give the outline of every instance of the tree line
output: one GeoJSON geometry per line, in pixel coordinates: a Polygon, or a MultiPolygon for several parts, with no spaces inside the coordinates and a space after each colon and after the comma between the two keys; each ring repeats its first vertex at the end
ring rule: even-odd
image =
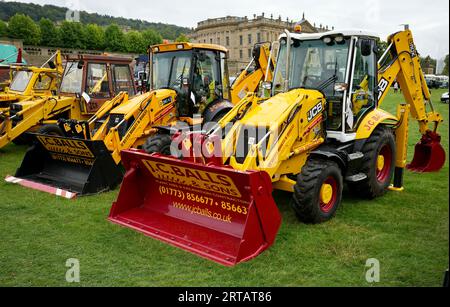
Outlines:
{"type": "MultiPolygon", "coordinates": [[[[23,14],[16,14],[9,19],[8,24],[0,20],[0,36],[23,40],[25,45],[39,45],[49,47],[54,47],[95,50],[131,53],[145,53],[149,45],[159,44],[163,42],[163,38],[161,34],[152,29],[148,29],[140,31],[134,30],[125,32],[116,24],[112,24],[106,27],[102,27],[94,23],[85,24],[77,22],[63,21],[59,25],[47,18],[42,18],[36,23],[32,18],[23,14]]],[[[186,35],[182,34],[175,40],[180,41],[187,41],[186,35]]]]}
{"type": "MultiPolygon", "coordinates": [[[[120,27],[126,27],[141,32],[148,29],[152,29],[161,35],[165,39],[174,40],[182,34],[187,34],[191,32],[191,29],[174,25],[151,22],[144,20],[116,17],[81,11],[80,14],[80,22],[84,24],[96,24],[102,27],[106,27],[112,24],[116,24],[120,27]]],[[[47,18],[55,23],[60,23],[66,19],[67,8],[54,5],[40,5],[31,3],[11,2],[4,2],[0,1],[0,20],[7,21],[16,14],[20,13],[28,16],[37,23],[43,18],[47,18]]],[[[138,6],[136,9],[139,10],[138,6]]]]}

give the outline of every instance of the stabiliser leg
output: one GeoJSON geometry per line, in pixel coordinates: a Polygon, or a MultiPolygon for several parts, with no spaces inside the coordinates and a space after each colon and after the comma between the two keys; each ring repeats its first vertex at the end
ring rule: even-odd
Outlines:
{"type": "Polygon", "coordinates": [[[410,106],[406,104],[400,104],[397,109],[397,116],[400,120],[400,123],[395,132],[396,136],[396,167],[395,167],[393,183],[388,190],[399,192],[404,191],[404,187],[403,183],[404,179],[404,170],[407,164],[407,152],[408,138],[409,124],[410,106]]]}

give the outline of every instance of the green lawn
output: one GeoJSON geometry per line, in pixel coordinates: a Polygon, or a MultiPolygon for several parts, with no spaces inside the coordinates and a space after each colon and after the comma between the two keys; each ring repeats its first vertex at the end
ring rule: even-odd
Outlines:
{"type": "MultiPolygon", "coordinates": [[[[283,216],[283,224],[274,246],[253,261],[230,268],[223,267],[132,231],[110,223],[106,218],[117,191],[98,196],[69,201],[0,181],[0,286],[68,286],[65,280],[66,269],[65,264],[68,258],[80,259],[81,271],[81,286],[370,286],[365,279],[365,263],[368,258],[377,258],[381,264],[381,286],[441,286],[444,270],[448,268],[449,228],[449,171],[448,163],[440,173],[426,174],[414,174],[407,172],[405,178],[406,191],[402,193],[389,192],[385,197],[372,201],[364,201],[345,194],[342,207],[332,222],[317,226],[308,226],[298,223],[289,205],[289,195],[275,192],[275,197],[283,216]]],[[[0,152],[0,177],[14,173],[22,158],[26,148],[10,145],[0,152]]],[[[395,113],[396,104],[402,101],[401,94],[391,94],[384,107],[395,113]]],[[[449,120],[448,105],[441,104],[439,100],[442,91],[435,91],[433,95],[437,108],[449,120]]],[[[417,124],[412,121],[410,137],[410,154],[418,139],[417,124]]],[[[448,148],[448,121],[440,128],[444,147],[448,148]]]]}

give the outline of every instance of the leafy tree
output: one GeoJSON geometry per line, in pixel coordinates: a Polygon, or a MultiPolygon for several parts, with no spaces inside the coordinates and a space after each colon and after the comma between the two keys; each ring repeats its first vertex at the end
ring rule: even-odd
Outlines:
{"type": "Polygon", "coordinates": [[[176,42],[190,42],[190,40],[184,33],[179,36],[178,37],[176,40],[176,42]]]}
{"type": "Polygon", "coordinates": [[[39,22],[39,24],[41,35],[41,40],[40,44],[44,46],[55,47],[60,45],[58,29],[56,28],[54,24],[51,20],[46,18],[42,18],[39,22]]]}
{"type": "Polygon", "coordinates": [[[147,46],[143,37],[142,34],[136,31],[130,31],[132,32],[128,32],[125,36],[125,41],[126,51],[132,53],[137,53],[141,54],[146,53],[147,47],[149,46],[147,46]]]}
{"type": "MultiPolygon", "coordinates": [[[[124,27],[129,27],[134,30],[141,31],[148,29],[151,29],[159,33],[163,37],[170,40],[174,40],[183,33],[190,33],[192,30],[188,28],[160,23],[154,23],[136,19],[128,19],[119,17],[115,17],[82,11],[80,15],[82,24],[88,24],[92,23],[105,27],[113,23],[117,24],[124,27]]],[[[45,6],[30,3],[10,2],[4,2],[0,1],[0,20],[7,21],[18,12],[30,16],[36,23],[42,18],[47,18],[55,22],[64,22],[67,8],[55,6],[56,5],[43,5],[45,6]]]]}
{"type": "Polygon", "coordinates": [[[157,45],[155,44],[160,44],[164,41],[163,40],[160,34],[153,30],[149,29],[148,29],[142,32],[142,34],[146,46],[157,45]]]}
{"type": "Polygon", "coordinates": [[[94,50],[103,50],[105,46],[105,33],[103,29],[99,26],[95,24],[89,24],[84,27],[85,34],[85,44],[87,49],[94,50]]]}
{"type": "Polygon", "coordinates": [[[0,37],[4,37],[7,36],[8,32],[8,28],[5,22],[4,22],[0,20],[0,37]]]}
{"type": "Polygon", "coordinates": [[[23,39],[25,45],[36,45],[40,43],[41,37],[40,29],[33,20],[29,17],[22,14],[16,14],[9,20],[8,31],[11,38],[23,39]]]}
{"type": "Polygon", "coordinates": [[[445,58],[444,63],[444,68],[442,73],[443,75],[447,75],[448,77],[449,73],[449,56],[448,54],[445,58]]]}
{"type": "Polygon", "coordinates": [[[117,24],[113,24],[109,26],[108,26],[105,32],[105,46],[108,51],[126,51],[124,39],[125,37],[122,31],[117,24]]]}
{"type": "Polygon", "coordinates": [[[71,48],[84,49],[86,48],[85,43],[85,33],[83,28],[81,24],[76,22],[64,21],[59,29],[59,35],[61,43],[61,47],[71,48]]]}

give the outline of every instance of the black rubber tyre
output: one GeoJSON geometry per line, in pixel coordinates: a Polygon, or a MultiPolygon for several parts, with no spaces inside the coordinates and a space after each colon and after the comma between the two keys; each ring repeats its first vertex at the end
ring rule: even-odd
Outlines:
{"type": "Polygon", "coordinates": [[[20,146],[27,145],[31,145],[32,143],[32,138],[26,133],[24,133],[22,134],[13,140],[11,141],[16,145],[20,146]]]}
{"type": "Polygon", "coordinates": [[[297,179],[297,183],[294,188],[292,206],[299,220],[304,223],[309,224],[318,224],[326,222],[330,220],[334,217],[342,199],[343,183],[343,179],[342,172],[337,163],[330,160],[318,159],[313,159],[307,161],[297,179]],[[326,186],[332,186],[332,196],[326,203],[322,198],[322,189],[326,186]]]}
{"type": "Polygon", "coordinates": [[[171,155],[171,149],[172,139],[170,135],[168,134],[158,134],[151,137],[149,137],[143,146],[142,149],[146,152],[150,154],[155,153],[160,153],[166,155],[171,155]]]}
{"type": "Polygon", "coordinates": [[[38,129],[37,133],[42,134],[56,136],[64,136],[64,134],[63,132],[58,125],[48,124],[49,125],[44,125],[38,129]]]}
{"type": "Polygon", "coordinates": [[[385,194],[391,182],[395,168],[396,147],[395,138],[392,130],[386,127],[380,127],[375,130],[367,141],[362,150],[364,156],[361,169],[361,173],[366,175],[367,179],[363,181],[354,183],[349,183],[349,187],[351,192],[363,198],[372,199],[379,197],[385,194]],[[383,156],[384,163],[382,170],[378,169],[378,156],[383,156]]]}

